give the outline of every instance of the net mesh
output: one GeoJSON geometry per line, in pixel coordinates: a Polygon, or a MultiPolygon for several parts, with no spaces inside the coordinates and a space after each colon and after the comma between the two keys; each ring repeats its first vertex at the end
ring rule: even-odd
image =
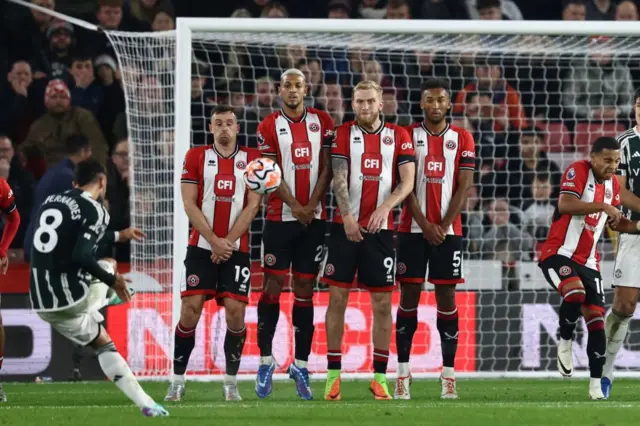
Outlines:
{"type": "MultiPolygon", "coordinates": [[[[239,144],[255,148],[257,124],[268,114],[278,109],[277,84],[281,71],[294,66],[305,72],[310,88],[304,104],[328,111],[337,125],[353,118],[350,101],[352,87],[363,78],[377,81],[384,89],[384,120],[404,125],[423,119],[420,107],[421,84],[429,77],[440,77],[450,82],[453,106],[450,120],[474,134],[479,161],[474,189],[463,212],[466,282],[456,297],[460,315],[460,336],[456,366],[460,373],[555,374],[555,350],[559,297],[549,289],[537,266],[538,250],[549,228],[562,172],[570,162],[586,158],[590,144],[598,135],[615,135],[633,126],[633,92],[640,75],[640,39],[635,37],[601,37],[555,36],[275,33],[222,33],[213,31],[193,33],[191,81],[174,79],[175,34],[110,33],[122,69],[133,163],[132,194],[132,224],[150,232],[145,242],[132,244],[132,266],[139,292],[131,305],[113,311],[113,320],[130,364],[138,375],[167,375],[170,371],[172,328],[171,260],[173,255],[173,198],[180,196],[173,184],[173,144],[189,142],[191,146],[212,143],[207,127],[212,107],[220,102],[233,105],[240,122],[239,144]],[[191,84],[191,135],[174,134],[174,86],[191,84]]],[[[342,369],[355,373],[372,371],[371,309],[367,293],[355,293],[348,304],[342,369]]],[[[221,340],[225,314],[212,303],[207,305],[198,329],[196,347],[188,369],[196,375],[220,375],[225,371],[221,340]]],[[[437,374],[441,364],[434,295],[430,290],[423,295],[412,357],[413,373],[437,374]]],[[[274,343],[275,358],[282,373],[293,357],[292,294],[284,293],[281,302],[281,315],[274,343]]],[[[255,327],[257,298],[263,281],[257,263],[254,268],[252,301],[247,310],[248,337],[240,374],[254,374],[258,364],[255,327]]],[[[327,290],[319,286],[315,298],[316,335],[309,365],[311,372],[326,372],[324,317],[328,301],[327,290]]],[[[603,256],[602,273],[609,303],[616,235],[608,231],[598,246],[603,256]]],[[[632,332],[618,359],[618,368],[640,368],[639,358],[632,356],[640,334],[632,332]]],[[[587,367],[585,323],[580,324],[576,341],[575,365],[579,370],[587,367]]],[[[251,225],[252,260],[258,263],[263,216],[251,225]]],[[[395,345],[392,341],[389,371],[395,371],[395,345]]],[[[400,294],[393,293],[394,319],[400,294]]]]}

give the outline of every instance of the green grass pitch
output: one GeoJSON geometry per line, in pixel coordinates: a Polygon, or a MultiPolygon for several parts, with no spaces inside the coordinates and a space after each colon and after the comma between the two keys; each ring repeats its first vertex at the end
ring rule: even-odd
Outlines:
{"type": "MultiPolygon", "coordinates": [[[[273,395],[264,400],[258,400],[253,390],[253,382],[240,382],[240,390],[244,400],[237,403],[223,402],[220,382],[207,383],[189,382],[185,401],[175,404],[164,404],[172,416],[165,418],[145,418],[110,382],[82,383],[4,384],[10,402],[0,405],[0,425],[21,425],[55,426],[80,425],[93,426],[114,425],[123,426],[143,424],[176,425],[242,426],[253,425],[275,426],[400,425],[492,425],[628,426],[640,422],[640,381],[621,379],[616,381],[611,399],[607,401],[591,401],[587,399],[588,379],[563,380],[464,380],[458,379],[459,401],[442,401],[439,397],[440,388],[437,380],[416,380],[412,385],[412,401],[374,401],[368,389],[368,381],[344,381],[342,385],[342,401],[328,402],[322,400],[324,381],[313,381],[314,401],[302,401],[296,396],[293,382],[275,382],[273,395]]],[[[167,385],[159,382],[144,382],[143,387],[158,401],[162,401],[167,385]]]]}

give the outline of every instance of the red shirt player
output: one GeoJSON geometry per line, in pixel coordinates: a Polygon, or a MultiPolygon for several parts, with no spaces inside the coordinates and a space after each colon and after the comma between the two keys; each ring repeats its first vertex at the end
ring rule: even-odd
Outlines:
{"type": "Polygon", "coordinates": [[[417,310],[428,264],[428,281],[435,285],[437,308],[437,327],[440,335],[443,364],[441,379],[441,397],[447,399],[457,399],[454,367],[458,338],[458,312],[455,297],[455,285],[463,282],[463,240],[460,214],[473,182],[475,163],[475,146],[472,135],[465,130],[448,124],[446,115],[451,106],[449,85],[440,79],[430,79],[424,85],[421,103],[425,121],[413,125],[409,128],[416,150],[416,189],[408,198],[403,208],[398,238],[398,264],[396,275],[401,285],[401,303],[397,312],[396,329],[396,338],[398,350],[398,375],[395,390],[397,399],[410,399],[410,380],[409,361],[413,335],[417,327],[417,310]]]}
{"type": "Polygon", "coordinates": [[[619,145],[615,138],[601,136],[593,143],[589,160],[579,161],[570,165],[562,177],[559,201],[547,239],[542,248],[539,266],[550,285],[559,292],[563,299],[559,310],[560,339],[558,345],[558,368],[561,374],[567,377],[573,375],[572,338],[580,314],[584,315],[589,335],[587,349],[591,379],[589,390],[589,399],[605,399],[600,381],[605,360],[606,340],[604,327],[605,297],[599,265],[598,241],[607,223],[615,230],[627,233],[638,233],[637,224],[623,217],[615,206],[620,205],[620,189],[618,181],[613,177],[620,161],[619,145]]]}
{"type": "MultiPolygon", "coordinates": [[[[7,271],[9,263],[8,256],[8,250],[18,230],[20,223],[20,216],[16,207],[14,194],[7,182],[2,178],[0,178],[0,210],[5,216],[5,224],[0,242],[0,274],[5,275],[7,271]]],[[[4,332],[2,325],[2,319],[0,314],[0,368],[2,367],[5,343],[4,332]]],[[[6,396],[1,384],[0,387],[0,402],[6,402],[6,396]]]]}
{"type": "Polygon", "coordinates": [[[175,331],[175,344],[173,366],[174,374],[165,400],[181,400],[185,389],[185,373],[191,352],[195,343],[195,332],[205,301],[214,297],[225,307],[227,328],[225,339],[226,375],[224,393],[226,400],[239,400],[239,395],[235,381],[246,333],[244,315],[251,284],[251,278],[248,229],[260,207],[262,196],[246,188],[243,176],[248,163],[259,156],[258,151],[239,147],[236,142],[238,127],[237,119],[232,107],[219,105],[215,107],[211,119],[210,130],[215,141],[213,145],[192,148],[187,152],[181,179],[182,197],[186,212],[193,227],[184,264],[184,280],[182,284],[181,317],[175,331]]]}
{"type": "Polygon", "coordinates": [[[326,399],[334,400],[340,398],[341,350],[345,311],[352,283],[357,273],[358,284],[372,292],[373,323],[373,362],[375,377],[370,386],[376,399],[390,399],[385,376],[388,359],[392,320],[391,315],[391,295],[395,282],[395,254],[393,238],[393,220],[392,209],[406,198],[413,190],[415,175],[415,156],[414,145],[408,132],[402,127],[382,122],[380,118],[382,88],[374,82],[365,80],[357,84],[353,91],[352,105],[357,120],[338,126],[332,150],[333,188],[338,208],[335,215],[328,243],[328,255],[322,281],[330,286],[330,301],[326,316],[326,326],[328,350],[328,373],[325,394],[326,399]]]}
{"type": "Polygon", "coordinates": [[[304,75],[299,69],[289,69],[282,73],[279,90],[283,109],[267,116],[258,126],[258,143],[263,155],[272,157],[281,167],[283,178],[279,189],[270,196],[262,239],[263,256],[264,288],[258,307],[258,343],[261,358],[256,383],[256,394],[263,399],[272,391],[272,377],[275,367],[272,356],[272,342],[280,312],[279,299],[286,275],[292,272],[293,280],[294,303],[292,318],[295,329],[295,357],[289,373],[295,381],[299,396],[305,399],[311,399],[312,395],[306,366],[311,349],[314,331],[313,318],[313,287],[323,259],[326,228],[325,196],[330,178],[329,160],[334,127],[332,119],[326,112],[304,106],[304,98],[308,89],[304,75]]]}

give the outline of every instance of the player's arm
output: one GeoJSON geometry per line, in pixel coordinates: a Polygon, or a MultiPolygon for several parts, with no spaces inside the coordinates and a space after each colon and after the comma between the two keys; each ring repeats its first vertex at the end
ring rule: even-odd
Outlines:
{"type": "Polygon", "coordinates": [[[116,276],[108,272],[100,266],[97,259],[94,254],[94,250],[98,243],[98,239],[100,236],[101,220],[96,214],[85,220],[81,228],[81,232],[74,246],[72,256],[73,262],[80,264],[82,268],[100,281],[112,288],[116,281],[116,276]]]}
{"type": "Polygon", "coordinates": [[[413,190],[406,198],[405,203],[409,212],[425,235],[428,231],[430,223],[421,209],[418,202],[417,197],[413,190]]]}
{"type": "Polygon", "coordinates": [[[322,126],[323,136],[321,156],[322,156],[322,166],[319,171],[318,179],[309,200],[309,206],[315,213],[315,209],[321,201],[325,198],[327,189],[330,181],[331,181],[331,148],[334,132],[334,125],[331,117],[327,114],[323,112],[322,126]]]}
{"type": "Polygon", "coordinates": [[[476,157],[475,154],[475,144],[471,135],[467,133],[464,133],[458,165],[458,169],[457,188],[453,195],[446,213],[442,221],[441,226],[445,232],[452,224],[455,219],[461,212],[463,208],[470,190],[473,185],[473,181],[476,157]]]}
{"type": "Polygon", "coordinates": [[[611,230],[622,233],[635,234],[640,234],[640,221],[632,221],[628,219],[623,217],[616,226],[611,226],[611,230]]]}
{"type": "Polygon", "coordinates": [[[0,207],[5,216],[5,224],[0,241],[0,273],[4,275],[8,268],[8,250],[19,228],[21,219],[15,203],[15,199],[12,191],[7,182],[3,180],[0,186],[0,201],[4,204],[0,207]]]}
{"type": "Polygon", "coordinates": [[[579,216],[602,212],[606,213],[608,216],[613,217],[620,213],[618,209],[610,205],[605,203],[587,202],[583,201],[575,195],[561,192],[558,203],[558,212],[561,214],[566,214],[579,216]]]}
{"type": "Polygon", "coordinates": [[[396,187],[380,206],[383,207],[389,211],[398,205],[410,195],[413,191],[415,183],[415,161],[408,161],[398,166],[400,181],[396,187]]]}
{"type": "Polygon", "coordinates": [[[348,189],[348,161],[346,158],[333,156],[331,160],[333,173],[332,186],[334,192],[334,196],[342,218],[348,220],[355,220],[351,213],[351,207],[348,189]]]}
{"type": "Polygon", "coordinates": [[[251,224],[258,212],[259,212],[263,196],[252,191],[247,191],[247,196],[246,205],[241,212],[235,221],[231,229],[225,238],[232,243],[236,241],[249,230],[251,224]]]}

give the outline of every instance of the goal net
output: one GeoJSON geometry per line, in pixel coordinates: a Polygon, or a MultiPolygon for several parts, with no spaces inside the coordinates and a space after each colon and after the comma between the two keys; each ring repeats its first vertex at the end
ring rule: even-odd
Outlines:
{"type": "MultiPolygon", "coordinates": [[[[234,106],[241,126],[238,143],[255,148],[257,124],[279,106],[277,87],[281,71],[296,66],[305,74],[310,88],[304,104],[329,111],[337,125],[353,117],[350,101],[352,87],[363,78],[377,81],[384,89],[384,120],[404,125],[421,120],[421,85],[428,77],[441,77],[450,83],[452,99],[451,122],[474,133],[478,162],[475,185],[463,212],[465,238],[464,269],[466,281],[457,294],[460,330],[456,368],[461,376],[555,376],[559,296],[549,289],[537,266],[538,252],[550,225],[562,171],[573,161],[587,158],[590,144],[599,135],[617,135],[633,126],[633,91],[640,75],[638,37],[601,35],[631,29],[623,24],[545,23],[537,32],[536,23],[454,22],[344,21],[179,19],[176,33],[142,34],[108,33],[117,52],[127,99],[127,115],[132,161],[132,224],[150,232],[147,240],[132,245],[132,268],[138,293],[131,304],[111,309],[107,323],[133,370],[138,376],[165,377],[171,370],[173,331],[179,316],[179,282],[187,240],[188,222],[180,202],[179,177],[187,148],[212,142],[207,127],[213,105],[223,103],[234,106]]],[[[356,376],[372,372],[371,309],[368,293],[353,292],[347,309],[343,353],[343,370],[356,376]]],[[[193,377],[212,379],[224,374],[224,311],[209,302],[199,324],[189,370],[193,377]]],[[[427,285],[419,307],[419,327],[414,339],[412,366],[413,377],[438,375],[442,365],[433,286],[427,285]]],[[[254,264],[251,302],[247,309],[248,336],[239,373],[249,378],[256,372],[260,358],[256,342],[257,302],[262,284],[259,260],[263,216],[259,216],[251,228],[251,253],[254,264]]],[[[280,319],[273,347],[280,374],[293,361],[292,293],[282,293],[280,319]]],[[[317,376],[327,371],[324,318],[328,302],[328,291],[319,285],[314,298],[316,333],[308,368],[317,376]]],[[[610,305],[616,235],[607,231],[600,245],[603,282],[610,305]]],[[[617,367],[631,375],[640,365],[640,357],[635,349],[640,333],[632,331],[618,358],[617,367]]],[[[587,366],[585,325],[579,324],[575,341],[575,367],[584,371],[587,366]]],[[[392,339],[389,373],[396,370],[395,344],[392,339]]],[[[394,321],[400,293],[393,292],[394,321]]]]}

